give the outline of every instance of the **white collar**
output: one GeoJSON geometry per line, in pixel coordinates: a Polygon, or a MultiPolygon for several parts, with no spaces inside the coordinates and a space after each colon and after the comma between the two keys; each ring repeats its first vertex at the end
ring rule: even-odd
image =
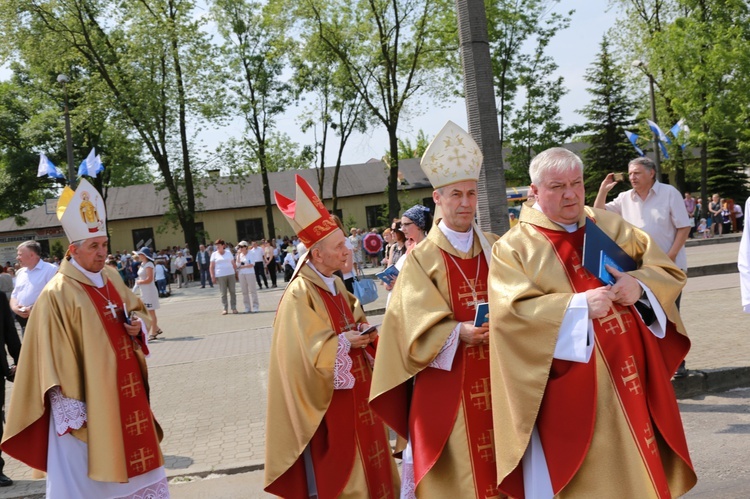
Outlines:
{"type": "MultiPolygon", "coordinates": [[[[549,219],[549,220],[558,225],[564,229],[569,233],[575,232],[578,228],[578,223],[565,224],[549,219]]],[[[539,204],[536,202],[532,207],[543,213],[544,213],[539,204]]]]}
{"type": "Polygon", "coordinates": [[[328,288],[329,291],[335,296],[337,295],[337,291],[335,285],[335,276],[328,277],[319,272],[312,263],[308,260],[307,264],[308,264],[310,268],[316,272],[322,279],[328,288]]]}
{"type": "Polygon", "coordinates": [[[458,232],[451,229],[446,225],[443,219],[441,219],[438,226],[448,240],[455,249],[463,253],[468,253],[473,245],[473,226],[466,232],[458,232]]]}
{"type": "Polygon", "coordinates": [[[98,273],[91,272],[85,269],[71,256],[70,263],[89,279],[98,289],[104,286],[103,276],[101,271],[97,272],[98,273]]]}

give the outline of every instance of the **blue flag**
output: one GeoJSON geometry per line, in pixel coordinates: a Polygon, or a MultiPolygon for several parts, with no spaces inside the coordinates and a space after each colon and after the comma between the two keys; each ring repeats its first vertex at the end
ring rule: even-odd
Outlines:
{"type": "Polygon", "coordinates": [[[95,154],[95,148],[92,149],[86,159],[80,164],[78,172],[78,176],[87,175],[95,178],[98,174],[104,170],[101,160],[100,156],[95,154]]]}
{"type": "Polygon", "coordinates": [[[637,146],[636,142],[639,136],[636,134],[626,130],[624,130],[625,135],[632,144],[640,156],[645,156],[645,153],[637,146]]]}
{"type": "Polygon", "coordinates": [[[37,176],[40,177],[46,175],[52,178],[61,179],[65,179],[65,177],[61,171],[48,159],[44,153],[40,153],[40,162],[38,168],[38,172],[37,176]]]}
{"type": "Polygon", "coordinates": [[[678,138],[678,134],[683,131],[683,141],[680,147],[684,150],[687,144],[687,139],[689,135],[689,127],[684,123],[684,119],[680,119],[670,130],[670,131],[675,138],[678,138]]]}
{"type": "Polygon", "coordinates": [[[657,124],[652,121],[647,119],[647,122],[652,132],[658,136],[660,141],[668,144],[672,144],[670,140],[664,133],[657,124]]]}
{"type": "Polygon", "coordinates": [[[663,142],[659,141],[659,145],[663,154],[663,156],[665,159],[669,159],[669,156],[665,145],[663,142]]]}

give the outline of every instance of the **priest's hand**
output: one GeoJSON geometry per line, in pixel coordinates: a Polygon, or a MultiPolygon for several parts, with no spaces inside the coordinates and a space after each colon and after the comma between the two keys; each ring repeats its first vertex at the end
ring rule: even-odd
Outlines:
{"type": "Polygon", "coordinates": [[[603,286],[598,288],[592,289],[585,292],[588,307],[589,319],[593,319],[602,318],[606,316],[616,297],[615,293],[611,291],[611,286],[603,286]]]}
{"type": "Polygon", "coordinates": [[[611,290],[615,295],[615,299],[613,301],[623,306],[629,306],[638,301],[642,293],[642,288],[635,278],[628,274],[617,270],[608,265],[604,266],[616,280],[616,283],[612,286],[611,290]]]}
{"type": "Polygon", "coordinates": [[[142,324],[141,320],[138,316],[133,316],[130,320],[130,324],[126,323],[123,324],[127,333],[131,336],[137,336],[141,332],[142,324]]]}
{"type": "Polygon", "coordinates": [[[361,334],[360,331],[354,330],[350,330],[343,333],[349,342],[352,348],[364,348],[370,343],[377,337],[377,329],[373,333],[367,334],[361,334]]]}
{"type": "Polygon", "coordinates": [[[487,323],[480,327],[474,326],[472,322],[464,322],[460,324],[459,335],[460,340],[472,346],[483,344],[488,344],[489,340],[489,324],[487,323]]]}

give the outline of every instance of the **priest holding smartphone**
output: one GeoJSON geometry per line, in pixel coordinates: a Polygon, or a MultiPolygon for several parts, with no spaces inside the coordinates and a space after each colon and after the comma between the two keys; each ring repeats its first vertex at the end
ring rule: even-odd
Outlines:
{"type": "Polygon", "coordinates": [[[442,215],[426,237],[407,257],[396,281],[381,329],[370,399],[373,410],[408,443],[403,451],[401,498],[419,497],[438,498],[482,498],[496,495],[496,488],[489,379],[488,324],[474,326],[476,309],[487,301],[487,280],[491,244],[498,236],[479,231],[474,221],[477,203],[477,183],[482,163],[482,154],[472,137],[452,122],[448,122],[428,147],[421,160],[421,168],[434,186],[433,199],[442,215]]]}

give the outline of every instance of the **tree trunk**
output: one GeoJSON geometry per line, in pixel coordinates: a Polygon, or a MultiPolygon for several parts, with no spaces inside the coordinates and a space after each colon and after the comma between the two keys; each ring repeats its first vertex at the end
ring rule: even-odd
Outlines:
{"type": "MultiPolygon", "coordinates": [[[[176,34],[171,32],[171,46],[178,97],[178,113],[181,148],[187,209],[178,211],[178,217],[184,233],[185,239],[190,251],[191,255],[198,255],[198,242],[195,227],[195,200],[193,178],[190,159],[189,146],[187,135],[186,98],[181,63],[179,55],[179,45],[176,34]]],[[[170,18],[175,25],[176,8],[170,1],[170,18]]]]}
{"type": "Polygon", "coordinates": [[[398,152],[397,125],[397,119],[395,123],[388,127],[390,150],[390,158],[388,182],[388,201],[389,205],[388,218],[388,222],[400,216],[400,202],[398,198],[398,171],[399,167],[398,152]]]}
{"type": "Polygon", "coordinates": [[[486,13],[483,0],[456,0],[461,52],[464,74],[464,85],[469,131],[481,149],[484,159],[478,185],[478,203],[477,214],[481,229],[500,235],[509,229],[508,211],[505,178],[502,161],[502,146],[500,142],[497,111],[493,86],[492,67],[488,39],[486,13]]]}

